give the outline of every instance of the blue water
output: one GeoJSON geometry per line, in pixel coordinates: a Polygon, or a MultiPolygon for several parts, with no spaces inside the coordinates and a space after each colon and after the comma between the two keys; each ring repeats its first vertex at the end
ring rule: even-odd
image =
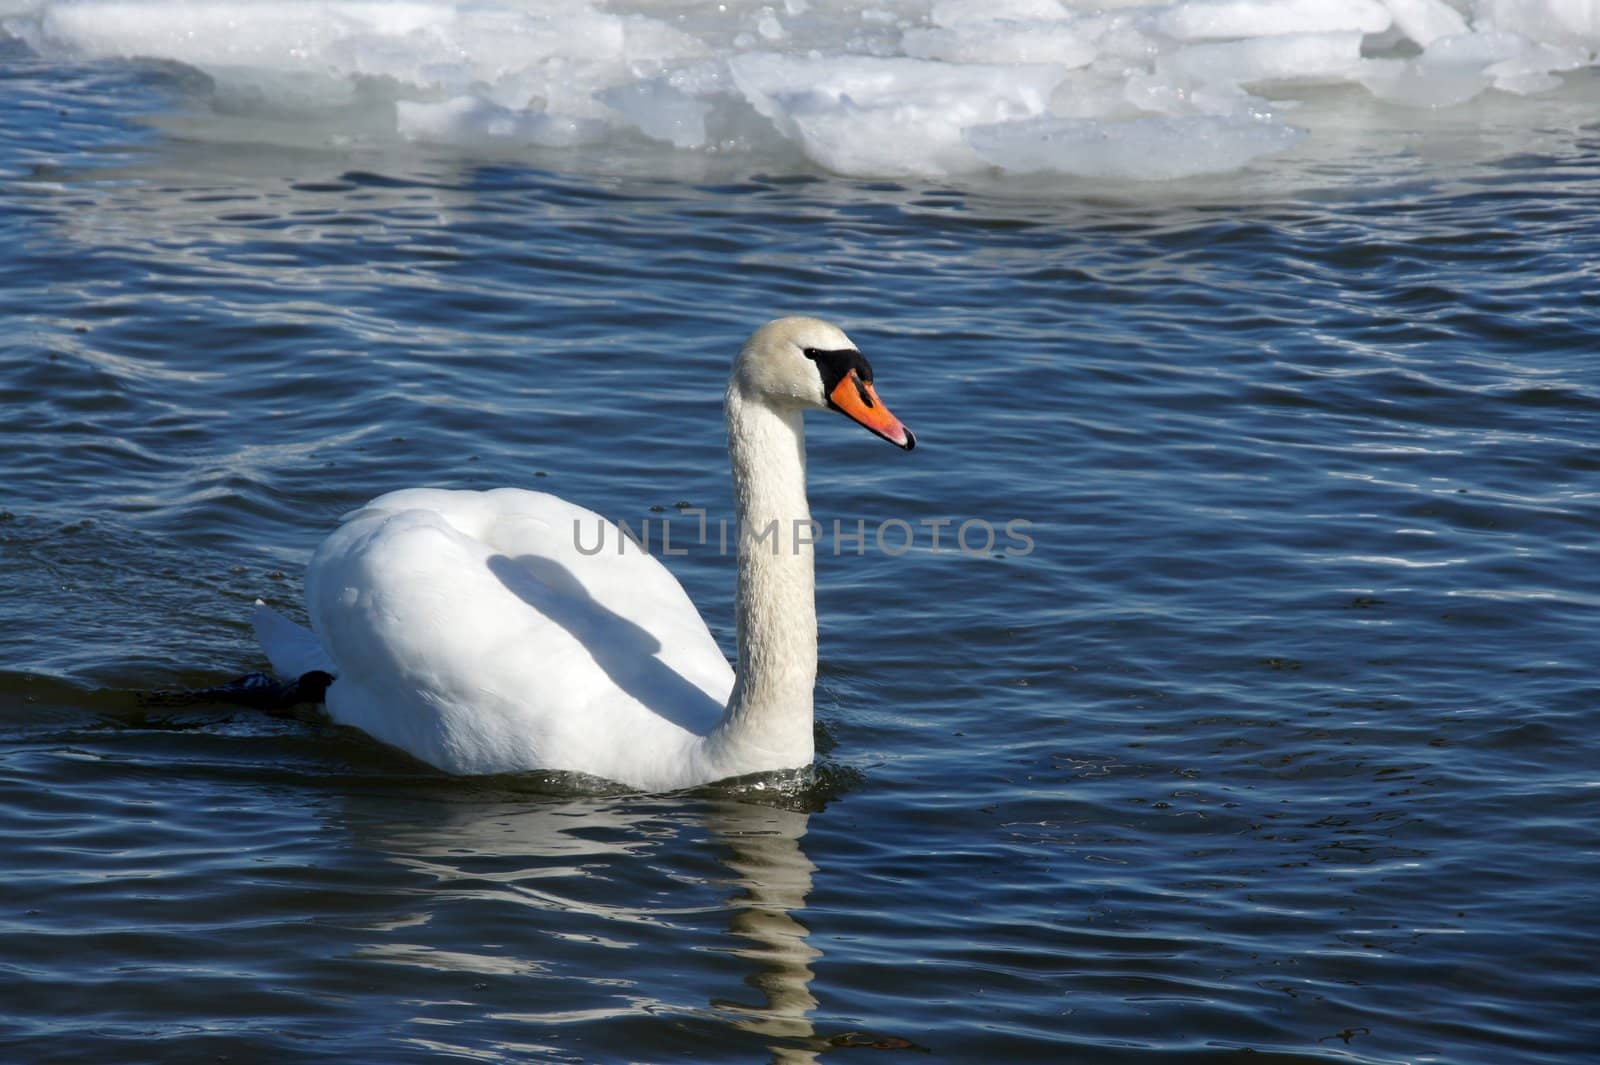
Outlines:
{"type": "MultiPolygon", "coordinates": [[[[45,62],[11,45],[0,56],[10,107],[0,126],[0,487],[0,1061],[812,1061],[825,1054],[977,1062],[1588,1062],[1595,1046],[1600,710],[1600,317],[1600,128],[1580,109],[1553,110],[1513,147],[1436,164],[1420,154],[1166,190],[982,190],[852,182],[813,173],[712,172],[665,178],[576,158],[488,159],[402,147],[356,154],[184,131],[195,89],[180,70],[45,62]],[[881,394],[919,437],[905,455],[838,419],[812,418],[811,508],[869,536],[819,551],[821,760],[811,783],[660,796],[576,795],[538,779],[452,780],[327,723],[147,698],[264,668],[244,621],[256,595],[297,612],[303,563],[343,511],[402,485],[532,486],[693,541],[681,502],[731,517],[719,403],[731,355],[761,320],[799,310],[838,320],[873,361],[881,394]],[[913,551],[880,551],[871,534],[889,518],[912,528],[913,551]],[[962,522],[999,531],[992,551],[950,549],[962,522]]],[[[693,542],[671,565],[731,651],[732,560],[693,542]]]]}

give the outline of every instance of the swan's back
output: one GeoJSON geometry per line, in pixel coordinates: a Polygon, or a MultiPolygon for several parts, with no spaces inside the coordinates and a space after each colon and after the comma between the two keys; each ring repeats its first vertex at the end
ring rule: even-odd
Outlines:
{"type": "Polygon", "coordinates": [[[508,488],[481,492],[416,489],[387,494],[347,517],[314,556],[307,577],[307,609],[337,678],[326,694],[329,715],[452,773],[508,772],[555,765],[644,786],[674,786],[670,776],[694,772],[690,750],[719,721],[733,683],[732,671],[683,589],[658,560],[630,542],[619,553],[620,531],[596,514],[547,494],[508,488]]]}

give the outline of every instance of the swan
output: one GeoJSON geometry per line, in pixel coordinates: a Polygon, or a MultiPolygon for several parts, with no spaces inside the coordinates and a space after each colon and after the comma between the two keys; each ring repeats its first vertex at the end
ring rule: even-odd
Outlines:
{"type": "Polygon", "coordinates": [[[668,791],[755,773],[803,767],[813,759],[813,694],[817,657],[812,524],[806,496],[803,411],[836,410],[908,452],[916,439],[877,397],[871,367],[842,330],[818,318],[786,317],[757,328],[734,361],[724,406],[739,534],[736,604],[738,670],[732,669],[682,586],[660,562],[595,513],[549,494],[513,488],[467,491],[422,488],[390,492],[348,515],[312,556],[305,583],[309,631],[258,600],[251,621],[275,672],[290,679],[320,671],[333,677],[323,696],[328,715],[447,773],[467,775],[554,769],[585,774],[646,791],[668,791]]]}

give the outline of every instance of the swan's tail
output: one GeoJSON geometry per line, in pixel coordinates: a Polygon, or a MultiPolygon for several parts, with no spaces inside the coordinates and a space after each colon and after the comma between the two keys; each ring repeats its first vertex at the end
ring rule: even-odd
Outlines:
{"type": "Polygon", "coordinates": [[[275,671],[281,677],[293,679],[315,671],[337,676],[337,670],[315,634],[309,630],[291,621],[258,599],[251,617],[251,622],[260,643],[275,671]]]}

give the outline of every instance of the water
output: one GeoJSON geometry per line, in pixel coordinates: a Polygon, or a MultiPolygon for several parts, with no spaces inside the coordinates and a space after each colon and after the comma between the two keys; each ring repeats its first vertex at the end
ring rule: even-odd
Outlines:
{"type": "MultiPolygon", "coordinates": [[[[1005,190],[847,179],[710,161],[668,177],[590,156],[524,159],[391,144],[347,150],[285,143],[242,117],[207,117],[190,74],[164,65],[41,61],[13,42],[1,56],[11,108],[0,128],[0,305],[10,326],[0,347],[0,923],[0,1061],[811,1061],[825,1054],[958,1061],[1586,1062],[1592,1058],[1596,952],[1600,393],[1595,367],[1600,140],[1583,92],[1487,107],[1477,134],[1430,125],[1402,150],[1312,154],[1229,181],[1150,189],[1005,190]],[[676,503],[731,513],[718,405],[729,359],[755,323],[793,309],[839,320],[873,360],[882,394],[920,438],[908,455],[835,418],[811,419],[811,505],[824,524],[867,522],[867,550],[819,553],[821,761],[814,777],[664,796],[578,794],[549,779],[450,780],[325,723],[142,699],[139,692],[208,686],[264,665],[244,623],[254,596],[298,611],[301,566],[340,513],[383,491],[413,484],[544,487],[615,517],[695,528],[676,503]],[[913,551],[879,551],[871,531],[889,517],[910,523],[913,551]],[[1002,529],[992,551],[950,549],[966,520],[1002,529]],[[1010,519],[1030,521],[1031,552],[1007,553],[1010,519]]],[[[710,543],[669,562],[730,648],[731,565],[710,543]]]]}

